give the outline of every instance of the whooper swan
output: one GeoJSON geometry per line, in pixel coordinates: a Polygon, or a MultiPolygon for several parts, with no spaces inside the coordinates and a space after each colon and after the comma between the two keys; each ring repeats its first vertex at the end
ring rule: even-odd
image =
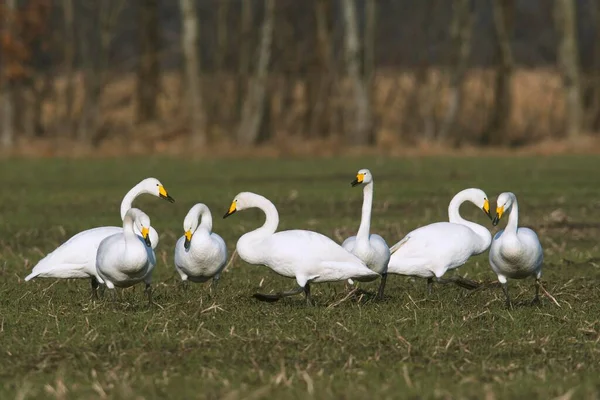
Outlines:
{"type": "Polygon", "coordinates": [[[468,200],[483,210],[486,215],[491,218],[489,212],[489,201],[486,194],[481,189],[471,188],[457,193],[448,206],[449,222],[438,222],[418,228],[409,233],[390,249],[392,253],[388,267],[388,273],[407,275],[427,278],[427,289],[430,294],[434,278],[440,283],[452,282],[471,289],[477,287],[476,283],[457,276],[446,279],[441,279],[446,271],[460,267],[473,255],[480,254],[487,250],[491,242],[491,232],[483,226],[463,219],[459,212],[460,205],[468,200]]]}
{"type": "Polygon", "coordinates": [[[362,214],[359,228],[356,236],[352,236],[348,238],[342,243],[342,247],[356,256],[360,259],[372,270],[381,275],[381,280],[378,292],[377,298],[382,300],[386,281],[388,264],[390,257],[390,252],[389,247],[384,239],[380,236],[376,234],[370,234],[371,211],[372,207],[374,186],[372,173],[367,169],[361,169],[358,172],[355,180],[351,183],[353,187],[359,185],[364,185],[363,196],[362,214]]]}
{"type": "Polygon", "coordinates": [[[226,242],[217,234],[212,232],[212,217],[209,209],[205,204],[197,203],[190,209],[183,222],[184,234],[176,243],[174,259],[175,267],[183,282],[204,282],[212,278],[212,285],[215,289],[221,273],[226,264],[227,256],[226,242]],[[201,218],[200,225],[197,221],[201,218]]]}
{"type": "Polygon", "coordinates": [[[349,279],[374,279],[379,275],[370,269],[358,258],[344,249],[328,237],[316,232],[304,230],[292,230],[276,232],[279,220],[278,212],[272,202],[260,195],[248,192],[242,192],[235,197],[224,218],[228,217],[237,211],[252,208],[260,208],[265,214],[266,220],[263,226],[240,237],[237,243],[237,252],[242,259],[248,263],[267,266],[277,273],[283,276],[296,279],[299,288],[293,290],[272,295],[262,294],[255,294],[256,298],[263,301],[276,301],[283,297],[294,295],[304,292],[308,304],[312,304],[310,289],[310,283],[338,281],[349,279]]]}
{"type": "MultiPolygon", "coordinates": [[[[46,256],[35,265],[32,271],[24,280],[28,281],[36,277],[51,278],[91,278],[92,296],[97,297],[97,287],[102,281],[97,279],[96,272],[96,252],[101,241],[111,235],[122,232],[123,227],[111,226],[106,226],[89,229],[78,233],[46,256]]],[[[128,210],[132,208],[132,203],[140,194],[149,194],[174,202],[173,198],[168,194],[161,182],[154,178],[146,178],[132,188],[123,198],[120,211],[122,220],[128,210]]],[[[150,228],[149,237],[154,249],[158,243],[158,234],[154,228],[150,228]]],[[[140,231],[135,232],[140,235],[140,231]]]]}
{"type": "Polygon", "coordinates": [[[491,268],[497,275],[505,294],[507,307],[512,307],[507,285],[507,278],[516,279],[523,279],[531,276],[535,277],[535,296],[532,302],[535,303],[539,302],[539,290],[543,259],[543,249],[536,233],[531,229],[524,227],[518,227],[518,203],[515,195],[509,191],[498,195],[496,215],[492,223],[496,226],[504,214],[509,213],[508,221],[505,228],[496,233],[491,244],[489,259],[491,268]]]}

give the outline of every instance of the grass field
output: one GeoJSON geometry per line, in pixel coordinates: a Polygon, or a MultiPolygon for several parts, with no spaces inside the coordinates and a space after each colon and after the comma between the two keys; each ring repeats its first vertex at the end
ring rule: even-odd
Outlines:
{"type": "MultiPolygon", "coordinates": [[[[370,158],[198,161],[146,158],[104,161],[12,160],[0,163],[0,398],[206,398],[211,399],[266,398],[526,398],[600,398],[600,157],[565,156],[542,158],[463,158],[381,159],[370,158]],[[217,292],[211,296],[208,285],[191,285],[187,292],[181,291],[172,262],[174,241],[183,234],[182,219],[195,202],[205,202],[214,213],[214,230],[224,238],[231,254],[240,235],[262,224],[263,216],[256,210],[241,212],[223,221],[221,217],[239,191],[254,191],[269,197],[280,210],[280,229],[301,228],[319,231],[339,241],[357,231],[363,190],[349,186],[359,168],[370,167],[376,181],[372,229],[392,244],[420,225],[447,219],[447,204],[455,192],[467,187],[482,187],[493,202],[500,191],[514,191],[519,199],[521,224],[537,230],[545,250],[544,287],[556,298],[560,307],[544,296],[540,307],[521,305],[507,311],[500,287],[470,292],[454,286],[436,285],[431,296],[427,296],[425,280],[390,275],[384,302],[375,302],[368,296],[346,298],[345,283],[312,285],[317,307],[307,307],[301,295],[271,304],[257,302],[250,296],[255,292],[293,288],[295,281],[277,276],[266,267],[249,265],[238,259],[223,275],[217,292]],[[121,302],[91,301],[88,281],[40,279],[25,283],[23,279],[40,257],[79,231],[99,225],[119,225],[119,203],[127,190],[147,175],[159,178],[177,201],[173,204],[146,195],[135,203],[148,214],[161,237],[155,274],[155,307],[148,308],[141,286],[124,290],[121,302]]],[[[457,272],[466,277],[491,282],[496,278],[489,267],[486,253],[472,259],[457,272]]],[[[516,303],[533,297],[533,280],[509,282],[516,303]]],[[[462,207],[462,215],[497,230],[480,210],[470,204],[462,207]]],[[[360,288],[374,294],[378,283],[366,283],[360,288]]]]}

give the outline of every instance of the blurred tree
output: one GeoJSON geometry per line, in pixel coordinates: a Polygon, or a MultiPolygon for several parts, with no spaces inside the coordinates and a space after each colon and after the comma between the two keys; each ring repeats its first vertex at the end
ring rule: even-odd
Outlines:
{"type": "MultiPolygon", "coordinates": [[[[377,8],[377,0],[365,0],[365,25],[364,34],[363,57],[363,70],[364,80],[369,99],[369,104],[374,104],[374,86],[375,64],[376,40],[377,8]]],[[[376,131],[374,113],[371,111],[371,128],[369,131],[368,143],[375,143],[375,133],[376,131]]]]}
{"type": "Polygon", "coordinates": [[[314,136],[319,136],[323,137],[327,135],[331,128],[331,99],[334,77],[333,75],[334,69],[331,51],[332,41],[332,13],[331,8],[332,4],[332,0],[316,0],[314,9],[315,19],[315,38],[316,42],[315,61],[309,68],[307,84],[306,127],[305,129],[309,137],[314,136]]]}
{"type": "Polygon", "coordinates": [[[228,33],[229,27],[227,26],[228,22],[228,15],[230,3],[230,0],[218,0],[217,21],[217,40],[216,63],[217,72],[223,72],[224,67],[225,68],[228,44],[228,33]]]}
{"type": "Polygon", "coordinates": [[[450,60],[451,67],[449,89],[449,98],[445,116],[441,123],[438,135],[438,140],[445,141],[448,137],[454,126],[461,107],[462,99],[463,82],[468,65],[471,48],[471,39],[472,27],[474,19],[474,0],[454,0],[453,5],[453,15],[450,30],[451,43],[450,60]]]}
{"type": "Polygon", "coordinates": [[[589,10],[594,27],[594,36],[595,42],[593,50],[593,55],[591,63],[591,68],[588,67],[585,72],[589,79],[588,85],[584,85],[583,94],[583,105],[585,109],[586,121],[585,125],[590,131],[597,132],[600,130],[600,0],[592,0],[589,4],[589,10]]]}
{"type": "Polygon", "coordinates": [[[63,30],[63,59],[64,73],[66,82],[64,92],[65,116],[63,131],[67,132],[70,136],[73,130],[73,114],[75,87],[75,68],[76,44],[75,40],[76,34],[74,20],[74,11],[73,0],[62,0],[63,21],[64,25],[63,30]]]}
{"type": "Polygon", "coordinates": [[[77,135],[80,143],[87,146],[95,144],[100,138],[98,134],[101,119],[100,108],[100,101],[106,82],[106,75],[109,62],[110,48],[116,32],[115,27],[126,0],[106,0],[100,1],[88,0],[81,3],[82,10],[74,20],[78,22],[77,31],[83,64],[83,75],[84,97],[77,129],[77,135]]]}
{"type": "Polygon", "coordinates": [[[6,0],[3,8],[0,9],[0,16],[3,20],[2,41],[1,53],[2,61],[2,74],[0,84],[1,114],[1,133],[0,142],[3,149],[9,149],[13,147],[15,138],[15,129],[14,84],[15,74],[19,73],[20,64],[15,63],[16,53],[20,50],[15,37],[14,26],[14,22],[16,15],[16,0],[6,0]]]}
{"type": "Polygon", "coordinates": [[[258,51],[258,56],[254,75],[250,79],[248,90],[243,103],[241,119],[237,133],[237,139],[240,144],[248,145],[256,143],[261,133],[261,128],[265,129],[265,111],[267,88],[272,47],[275,9],[275,0],[265,0],[265,8],[258,51]]]}
{"type": "Polygon", "coordinates": [[[247,92],[248,79],[250,72],[250,61],[252,44],[251,35],[253,23],[253,1],[251,0],[241,1],[240,10],[241,14],[240,35],[239,42],[240,44],[237,83],[237,102],[238,116],[241,120],[243,105],[243,100],[246,96],[247,92]]]}
{"type": "Polygon", "coordinates": [[[563,78],[563,83],[566,109],[567,113],[566,129],[568,138],[575,138],[579,137],[581,133],[582,115],[582,104],[580,82],[579,59],[577,32],[576,4],[575,0],[555,0],[555,7],[554,12],[556,28],[559,35],[558,52],[558,62],[563,78]]]}
{"type": "Polygon", "coordinates": [[[182,28],[181,43],[184,60],[185,78],[185,87],[190,124],[192,143],[193,146],[203,146],[207,144],[206,123],[206,115],[202,98],[200,77],[199,34],[199,23],[195,1],[193,0],[180,0],[180,8],[182,23],[182,28]]]}
{"type": "Polygon", "coordinates": [[[158,0],[139,0],[139,33],[140,55],[137,76],[137,122],[146,122],[156,119],[157,115],[157,102],[160,89],[160,65],[159,58],[160,36],[160,29],[158,17],[158,0]]]}
{"type": "Polygon", "coordinates": [[[364,145],[368,144],[371,133],[372,125],[371,106],[365,80],[361,74],[361,57],[357,17],[355,0],[342,0],[343,17],[345,25],[344,44],[346,72],[352,92],[352,100],[347,106],[345,116],[344,127],[349,134],[349,144],[354,145],[364,145]]]}
{"type": "Polygon", "coordinates": [[[498,144],[502,143],[511,120],[512,108],[512,96],[511,85],[514,66],[511,43],[514,28],[515,0],[493,0],[493,11],[495,32],[497,61],[494,94],[494,104],[492,108],[492,113],[487,127],[484,131],[481,140],[481,145],[498,144]]]}

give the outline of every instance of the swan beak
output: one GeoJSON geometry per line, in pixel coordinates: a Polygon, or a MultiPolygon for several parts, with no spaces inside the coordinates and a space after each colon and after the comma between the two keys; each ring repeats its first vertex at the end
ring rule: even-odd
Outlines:
{"type": "Polygon", "coordinates": [[[184,246],[185,250],[189,250],[190,249],[192,234],[192,232],[188,230],[189,231],[186,231],[184,235],[185,237],[184,246]]]}
{"type": "Polygon", "coordinates": [[[175,201],[175,199],[169,195],[164,187],[165,186],[159,185],[159,197],[160,197],[167,200],[172,203],[176,202],[175,201]]]}
{"type": "Polygon", "coordinates": [[[234,200],[231,205],[229,209],[225,214],[223,217],[224,219],[236,212],[236,204],[234,200]]]}
{"type": "Polygon", "coordinates": [[[357,174],[356,179],[351,182],[352,187],[354,187],[362,183],[363,183],[364,178],[364,174],[357,174]]]}
{"type": "Polygon", "coordinates": [[[504,207],[502,206],[498,207],[497,206],[496,215],[493,220],[493,225],[496,226],[499,222],[504,212],[504,207]]]}
{"type": "Polygon", "coordinates": [[[148,247],[151,247],[151,242],[149,236],[149,230],[147,227],[143,227],[141,233],[143,238],[145,242],[148,247]]]}
{"type": "Polygon", "coordinates": [[[494,220],[493,219],[490,213],[490,208],[489,201],[490,200],[486,199],[482,208],[484,212],[488,217],[490,220],[494,220]]]}

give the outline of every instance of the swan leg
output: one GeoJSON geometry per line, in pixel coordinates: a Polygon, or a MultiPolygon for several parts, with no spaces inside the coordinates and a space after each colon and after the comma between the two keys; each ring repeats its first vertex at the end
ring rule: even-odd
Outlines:
{"type": "Polygon", "coordinates": [[[91,278],[91,282],[92,298],[97,300],[98,299],[98,295],[97,290],[99,286],[99,283],[96,277],[92,276],[91,278]]]}
{"type": "Polygon", "coordinates": [[[308,306],[313,306],[315,305],[312,299],[312,298],[310,290],[310,285],[308,282],[304,285],[306,286],[303,288],[305,294],[306,302],[308,306]]]}
{"type": "Polygon", "coordinates": [[[541,284],[539,278],[536,278],[535,283],[535,296],[531,302],[532,305],[535,305],[540,303],[539,293],[540,285],[541,284]]]}
{"type": "Polygon", "coordinates": [[[431,295],[432,291],[433,281],[433,277],[429,277],[428,279],[427,277],[427,295],[431,295]]]}
{"type": "Polygon", "coordinates": [[[213,278],[210,287],[210,291],[213,292],[213,291],[216,292],[220,278],[220,274],[216,274],[213,278]]]}
{"type": "Polygon", "coordinates": [[[384,293],[387,277],[387,272],[382,274],[380,283],[376,300],[383,300],[384,293]]]}
{"type": "Polygon", "coordinates": [[[182,280],[180,285],[180,289],[186,293],[189,287],[189,282],[186,278],[186,280],[182,280]]]}
{"type": "Polygon", "coordinates": [[[268,294],[256,293],[252,296],[258,300],[266,302],[274,302],[279,300],[284,297],[287,297],[299,294],[306,290],[302,287],[298,287],[296,288],[285,292],[281,292],[273,294],[268,294]]]}
{"type": "Polygon", "coordinates": [[[103,298],[104,298],[106,287],[106,285],[101,285],[99,289],[100,293],[100,297],[103,298]]]}
{"type": "Polygon", "coordinates": [[[150,282],[145,284],[145,289],[144,291],[147,296],[149,304],[150,305],[154,304],[153,303],[152,294],[152,290],[150,282]]]}
{"type": "Polygon", "coordinates": [[[452,283],[456,284],[456,285],[466,289],[471,290],[477,289],[481,285],[477,282],[472,280],[467,279],[457,275],[454,275],[448,278],[437,278],[437,282],[441,284],[445,284],[452,283]]]}
{"type": "Polygon", "coordinates": [[[507,308],[512,309],[512,303],[509,295],[508,290],[507,282],[503,283],[502,284],[502,288],[506,298],[506,300],[505,304],[507,308]]]}

